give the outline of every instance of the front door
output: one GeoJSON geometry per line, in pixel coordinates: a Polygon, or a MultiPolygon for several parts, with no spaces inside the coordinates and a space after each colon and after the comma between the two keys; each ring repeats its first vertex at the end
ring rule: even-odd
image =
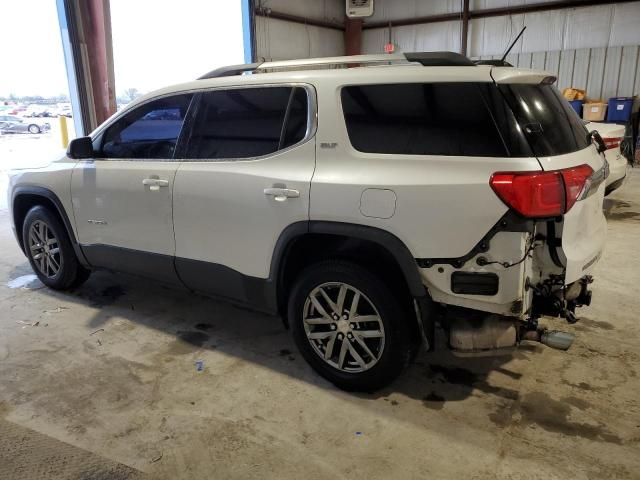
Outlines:
{"type": "Polygon", "coordinates": [[[174,152],[191,99],[191,93],[162,98],[143,104],[117,120],[95,139],[96,158],[78,162],[73,172],[71,186],[73,206],[79,241],[89,262],[94,266],[149,276],[159,280],[173,282],[177,280],[173,266],[175,247],[172,212],[173,183],[178,164],[173,160],[174,152]]]}

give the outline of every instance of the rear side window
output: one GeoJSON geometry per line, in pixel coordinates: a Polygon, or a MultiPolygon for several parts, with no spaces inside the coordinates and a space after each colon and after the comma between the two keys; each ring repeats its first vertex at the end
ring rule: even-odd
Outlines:
{"type": "Polygon", "coordinates": [[[513,110],[520,125],[534,153],[537,157],[560,155],[575,152],[588,147],[590,143],[587,137],[587,131],[581,120],[567,102],[553,85],[543,84],[536,85],[528,84],[512,84],[499,87],[513,110]]]}
{"type": "Polygon", "coordinates": [[[210,91],[201,95],[196,116],[193,122],[185,157],[189,159],[229,159],[257,157],[270,154],[299,142],[305,137],[307,126],[307,95],[304,87],[264,87],[210,91]]]}
{"type": "Polygon", "coordinates": [[[106,130],[102,141],[101,156],[105,158],[151,159],[172,159],[174,152],[193,94],[181,94],[149,102],[133,110],[118,120],[106,130]]]}
{"type": "Polygon", "coordinates": [[[502,157],[509,156],[508,148],[499,132],[482,89],[488,87],[471,83],[422,83],[415,84],[360,85],[343,88],[341,94],[343,108],[349,139],[356,150],[369,153],[459,156],[483,156],[502,157]]]}

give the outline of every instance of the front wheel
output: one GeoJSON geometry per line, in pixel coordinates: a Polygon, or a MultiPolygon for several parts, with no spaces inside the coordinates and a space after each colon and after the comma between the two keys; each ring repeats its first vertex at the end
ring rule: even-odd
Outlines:
{"type": "Polygon", "coordinates": [[[373,391],[384,387],[396,378],[408,363],[411,355],[411,345],[405,312],[395,296],[377,276],[356,264],[340,261],[327,261],[309,267],[300,275],[290,295],[288,313],[294,339],[300,351],[309,364],[322,376],[340,388],[351,391],[373,391]]]}
{"type": "Polygon", "coordinates": [[[33,134],[37,134],[40,133],[40,129],[38,125],[32,124],[28,126],[28,131],[33,134]]]}
{"type": "Polygon", "coordinates": [[[89,277],[89,271],[80,265],[66,230],[56,215],[43,206],[34,206],[27,214],[24,221],[22,232],[24,250],[34,271],[42,283],[51,288],[59,290],[70,289],[83,283],[89,277]]]}

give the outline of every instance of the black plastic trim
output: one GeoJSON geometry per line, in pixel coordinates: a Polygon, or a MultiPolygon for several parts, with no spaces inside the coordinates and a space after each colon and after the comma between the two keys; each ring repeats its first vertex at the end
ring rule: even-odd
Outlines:
{"type": "Polygon", "coordinates": [[[416,262],[420,268],[429,268],[437,264],[449,264],[456,268],[461,268],[467,262],[478,254],[486,252],[490,249],[490,241],[498,232],[526,232],[533,233],[535,221],[520,216],[513,211],[509,210],[469,252],[461,257],[453,258],[416,258],[416,262]]]}
{"type": "Polygon", "coordinates": [[[434,52],[408,52],[404,54],[407,60],[411,62],[417,62],[424,66],[476,66],[476,64],[467,57],[459,53],[447,51],[438,51],[434,52]]]}
{"type": "MultiPolygon", "coordinates": [[[[80,247],[75,236],[74,230],[66,211],[62,203],[56,194],[50,190],[43,187],[28,185],[20,185],[13,190],[11,198],[11,208],[12,220],[15,222],[13,207],[17,198],[22,195],[33,195],[43,197],[52,202],[55,206],[61,218],[66,229],[78,260],[85,267],[90,266],[80,247]]],[[[17,226],[14,224],[17,239],[21,240],[21,233],[17,231],[17,226]]],[[[19,245],[24,252],[24,246],[20,240],[19,245]]]]}
{"type": "Polygon", "coordinates": [[[457,294],[476,295],[493,296],[497,294],[499,290],[499,278],[497,274],[493,273],[458,272],[451,274],[451,289],[453,293],[457,294]]]}
{"type": "Polygon", "coordinates": [[[181,281],[189,289],[210,296],[250,306],[251,308],[272,314],[277,314],[278,309],[276,299],[275,283],[269,279],[265,279],[246,275],[224,265],[191,259],[175,257],[175,269],[181,281]]]}
{"type": "Polygon", "coordinates": [[[121,247],[101,244],[82,244],[81,247],[91,267],[95,268],[127,273],[141,276],[174,285],[182,285],[174,267],[174,256],[149,252],[121,247]]]}

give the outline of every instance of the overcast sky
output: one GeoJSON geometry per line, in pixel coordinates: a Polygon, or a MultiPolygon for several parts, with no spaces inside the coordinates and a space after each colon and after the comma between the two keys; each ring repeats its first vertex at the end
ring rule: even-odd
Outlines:
{"type": "MultiPolygon", "coordinates": [[[[144,92],[182,81],[188,81],[218,66],[243,62],[242,23],[240,0],[182,0],[175,2],[152,0],[111,0],[112,34],[113,39],[116,92],[120,95],[125,88],[136,88],[144,92]]],[[[0,50],[0,95],[35,95],[50,96],[68,92],[55,0],[34,0],[28,1],[0,0],[1,34],[2,46],[0,50]]]]}

